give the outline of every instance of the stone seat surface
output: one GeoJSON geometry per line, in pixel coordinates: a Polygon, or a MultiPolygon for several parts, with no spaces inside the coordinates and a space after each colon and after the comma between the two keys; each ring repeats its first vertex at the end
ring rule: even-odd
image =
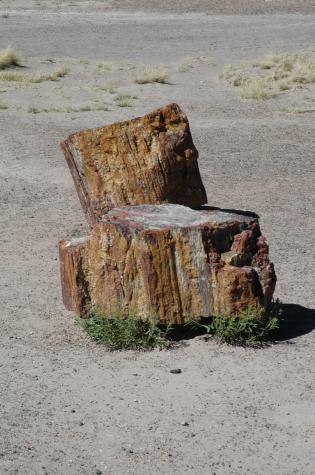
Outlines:
{"type": "Polygon", "coordinates": [[[125,219],[131,228],[135,228],[139,230],[152,230],[165,228],[176,228],[195,227],[225,223],[228,221],[236,221],[244,224],[244,229],[247,228],[249,223],[258,216],[253,213],[241,214],[236,211],[230,212],[215,210],[205,206],[198,209],[192,209],[179,205],[170,205],[150,205],[128,206],[118,209],[112,209],[105,215],[100,218],[100,222],[114,223],[116,222],[123,223],[125,219]]]}

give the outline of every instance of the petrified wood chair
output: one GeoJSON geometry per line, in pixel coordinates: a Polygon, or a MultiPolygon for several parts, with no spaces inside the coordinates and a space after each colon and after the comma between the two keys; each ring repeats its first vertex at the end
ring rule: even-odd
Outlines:
{"type": "Polygon", "coordinates": [[[187,118],[176,104],[172,104],[141,118],[71,135],[62,145],[83,206],[92,227],[90,236],[60,243],[61,279],[65,306],[84,317],[92,306],[96,306],[108,316],[118,310],[135,313],[146,319],[155,314],[161,322],[183,323],[187,317],[201,318],[220,313],[236,315],[250,306],[257,310],[270,304],[276,281],[273,265],[269,260],[267,244],[261,234],[257,214],[227,211],[204,206],[206,195],[197,164],[197,152],[192,141],[187,118]]]}

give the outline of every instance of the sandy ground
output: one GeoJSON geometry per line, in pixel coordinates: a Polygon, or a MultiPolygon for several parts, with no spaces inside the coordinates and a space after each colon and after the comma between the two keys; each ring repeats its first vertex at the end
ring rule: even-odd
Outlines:
{"type": "Polygon", "coordinates": [[[0,6],[10,10],[15,8],[27,10],[52,11],[102,11],[115,10],[155,12],[174,12],[178,13],[199,12],[207,14],[222,14],[235,15],[286,13],[315,13],[315,0],[171,0],[75,0],[0,0],[0,6]]]}
{"type": "Polygon", "coordinates": [[[106,11],[74,5],[71,10],[47,11],[41,6],[32,11],[20,2],[0,2],[0,47],[10,44],[21,54],[24,74],[52,71],[67,65],[70,74],[56,82],[48,81],[37,84],[0,83],[0,109],[1,270],[0,283],[1,319],[0,380],[1,428],[0,473],[30,475],[44,474],[89,475],[96,473],[123,474],[314,475],[315,460],[314,346],[315,340],[314,235],[315,216],[314,157],[314,87],[298,89],[263,103],[240,100],[237,90],[218,79],[223,64],[255,60],[270,52],[293,51],[314,47],[315,15],[216,16],[106,11]],[[67,166],[57,144],[71,132],[138,115],[175,100],[189,115],[194,139],[200,154],[200,167],[211,205],[256,210],[261,216],[262,230],[268,237],[278,277],[276,296],[281,299],[292,326],[279,336],[279,340],[262,349],[235,348],[196,338],[181,342],[174,350],[145,353],[128,352],[110,353],[87,339],[61,303],[57,249],[58,239],[83,234],[86,225],[67,166]],[[170,84],[135,85],[132,80],[146,64],[163,64],[170,70],[170,84]],[[131,107],[117,107],[113,95],[103,89],[110,82],[131,95],[131,107]],[[178,72],[178,65],[189,56],[193,61],[187,72],[178,72]],[[110,70],[96,68],[101,61],[111,61],[110,70]],[[182,374],[169,374],[171,368],[182,368],[182,374]]]}

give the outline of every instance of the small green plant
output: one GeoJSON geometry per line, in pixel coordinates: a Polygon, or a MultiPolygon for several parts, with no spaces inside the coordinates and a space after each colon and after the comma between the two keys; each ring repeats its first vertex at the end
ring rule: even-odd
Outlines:
{"type": "Polygon", "coordinates": [[[214,315],[209,323],[194,322],[193,324],[198,328],[203,328],[207,333],[211,334],[220,341],[230,344],[237,345],[244,345],[265,340],[269,334],[279,328],[279,318],[281,311],[280,303],[276,301],[268,312],[266,312],[262,309],[258,311],[250,306],[246,311],[240,312],[239,316],[218,315],[214,315]]]}
{"type": "Polygon", "coordinates": [[[111,350],[129,349],[134,350],[146,350],[156,348],[162,348],[168,345],[167,336],[171,329],[167,326],[163,327],[157,323],[157,319],[152,317],[150,320],[142,321],[139,316],[132,314],[126,315],[120,312],[108,317],[102,314],[96,309],[92,309],[89,313],[87,318],[78,320],[80,324],[90,337],[99,343],[103,344],[111,350]]]}

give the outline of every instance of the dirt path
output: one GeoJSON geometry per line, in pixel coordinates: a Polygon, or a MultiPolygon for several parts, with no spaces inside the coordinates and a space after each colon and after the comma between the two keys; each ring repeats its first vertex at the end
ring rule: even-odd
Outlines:
{"type": "Polygon", "coordinates": [[[0,286],[1,316],[0,378],[1,426],[0,474],[36,475],[41,474],[93,475],[97,469],[113,475],[181,474],[256,475],[312,475],[314,471],[314,350],[315,336],[314,259],[315,194],[314,189],[314,112],[284,113],[280,109],[300,107],[306,96],[314,97],[314,86],[261,103],[241,101],[235,89],[218,79],[223,64],[254,60],[266,53],[314,48],[315,15],[227,16],[140,14],[113,12],[87,14],[72,6],[72,12],[0,12],[0,47],[9,43],[21,53],[26,75],[67,66],[71,72],[58,82],[47,82],[20,87],[16,84],[0,82],[0,112],[1,267],[0,286]],[[284,340],[260,350],[227,347],[198,338],[184,342],[174,350],[148,353],[108,353],[85,338],[61,303],[57,254],[58,239],[84,232],[86,224],[67,168],[57,143],[72,131],[131,117],[173,100],[179,103],[189,116],[210,204],[219,206],[252,209],[260,214],[263,231],[268,237],[279,280],[276,293],[296,324],[291,334],[283,335],[284,340]],[[132,78],[148,63],[165,65],[170,70],[170,84],[134,85],[132,78]],[[119,108],[103,85],[112,82],[131,94],[131,107],[119,108]],[[187,72],[178,72],[178,65],[189,56],[194,60],[187,72]],[[111,69],[98,69],[98,63],[112,61],[111,69]],[[179,375],[168,373],[174,367],[183,369],[179,375]]]}

